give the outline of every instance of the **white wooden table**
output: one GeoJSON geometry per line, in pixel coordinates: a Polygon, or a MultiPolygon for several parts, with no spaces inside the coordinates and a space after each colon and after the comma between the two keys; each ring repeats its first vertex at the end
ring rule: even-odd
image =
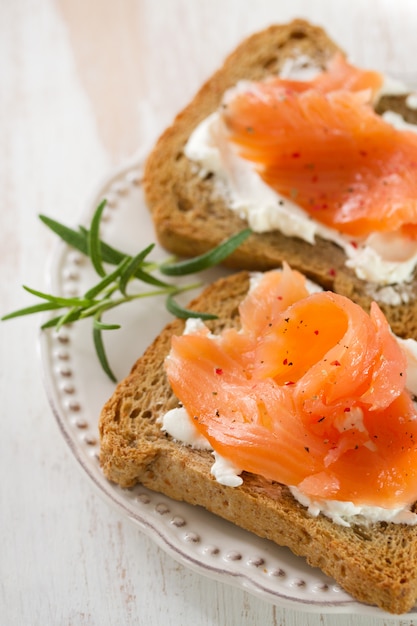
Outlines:
{"type": "MultiPolygon", "coordinates": [[[[411,0],[120,0],[0,0],[0,308],[2,314],[29,303],[20,286],[45,287],[45,267],[56,239],[37,219],[40,212],[75,226],[84,201],[98,179],[141,147],[149,147],[201,83],[244,36],[271,23],[302,16],[325,26],[358,63],[405,74],[417,72],[417,1],[411,0]]],[[[98,495],[75,462],[55,422],[45,396],[37,351],[38,318],[28,318],[0,324],[0,396],[1,400],[0,459],[0,624],[6,626],[50,625],[97,626],[123,625],[264,626],[357,626],[391,624],[391,620],[347,615],[314,615],[272,606],[242,591],[208,579],[178,564],[98,495]]],[[[401,625],[413,623],[405,617],[401,625]]]]}

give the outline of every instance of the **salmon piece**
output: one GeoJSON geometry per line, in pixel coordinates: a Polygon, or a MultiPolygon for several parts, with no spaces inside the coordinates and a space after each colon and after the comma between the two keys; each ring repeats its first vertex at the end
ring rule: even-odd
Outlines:
{"type": "Polygon", "coordinates": [[[208,439],[214,450],[244,470],[284,484],[297,487],[309,497],[335,499],[363,504],[391,507],[412,503],[417,499],[417,413],[406,386],[406,359],[378,306],[374,303],[369,314],[345,297],[328,292],[308,293],[302,275],[285,266],[282,272],[267,272],[241,304],[242,328],[225,330],[219,336],[212,336],[205,327],[186,335],[173,337],[171,351],[166,360],[166,371],[173,390],[200,432],[208,439]]]}
{"type": "MultiPolygon", "coordinates": [[[[353,446],[344,451],[337,451],[336,448],[330,449],[325,469],[304,479],[297,487],[311,497],[343,500],[365,505],[375,505],[388,508],[414,503],[416,499],[416,471],[415,466],[417,459],[415,440],[416,434],[416,423],[415,410],[407,394],[401,394],[392,404],[388,411],[363,414],[368,433],[368,441],[365,445],[353,446]],[[330,456],[335,452],[335,460],[330,456]]],[[[329,444],[329,448],[333,447],[334,443],[329,444]]]]}
{"type": "Polygon", "coordinates": [[[377,71],[361,69],[349,63],[344,55],[336,53],[329,62],[325,71],[318,75],[312,82],[312,88],[325,92],[341,90],[347,90],[353,92],[368,90],[374,98],[382,87],[384,80],[383,75],[377,71]]]}
{"type": "Polygon", "coordinates": [[[290,397],[285,388],[280,388],[271,380],[256,380],[250,376],[242,362],[236,361],[220,347],[219,343],[200,333],[174,338],[170,355],[166,362],[167,371],[171,386],[199,430],[209,441],[214,450],[246,470],[257,474],[268,475],[272,472],[282,478],[280,482],[291,483],[296,477],[298,483],[306,474],[317,472],[322,466],[315,461],[327,450],[318,436],[316,454],[309,455],[298,443],[305,437],[305,430],[300,419],[293,415],[290,397]]]}
{"type": "Polygon", "coordinates": [[[285,262],[281,271],[272,273],[268,281],[262,280],[256,287],[257,298],[246,298],[241,304],[239,309],[241,325],[245,332],[252,333],[257,336],[264,333],[269,324],[276,320],[287,307],[309,294],[306,284],[305,278],[301,273],[291,269],[285,262]]]}
{"type": "Polygon", "coordinates": [[[251,162],[263,181],[281,195],[294,201],[316,220],[349,236],[361,238],[376,232],[399,231],[415,239],[417,228],[417,137],[415,132],[396,129],[373,111],[364,92],[355,93],[345,90],[325,92],[315,89],[297,91],[277,84],[257,83],[253,89],[237,93],[229,99],[222,113],[230,141],[234,143],[240,156],[251,162]]]}
{"type": "Polygon", "coordinates": [[[312,89],[325,93],[341,90],[347,90],[352,92],[367,91],[367,99],[373,100],[382,87],[384,80],[382,74],[376,71],[370,70],[364,70],[349,63],[344,55],[340,53],[336,53],[329,61],[324,71],[319,73],[311,80],[295,80],[279,78],[274,77],[264,82],[263,89],[285,89],[290,91],[299,93],[312,89]]]}

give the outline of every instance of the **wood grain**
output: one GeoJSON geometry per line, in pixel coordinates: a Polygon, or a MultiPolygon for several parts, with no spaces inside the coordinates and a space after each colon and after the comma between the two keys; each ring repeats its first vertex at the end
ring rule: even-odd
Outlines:
{"type": "MultiPolygon", "coordinates": [[[[73,225],[96,181],[131,154],[148,147],[240,38],[268,24],[301,15],[325,26],[358,63],[415,76],[417,5],[414,0],[339,0],[295,0],[287,2],[272,0],[121,0],[20,0],[0,3],[0,304],[3,313],[29,302],[19,285],[45,287],[45,265],[56,241],[40,224],[36,214],[42,212],[73,225]]],[[[196,574],[171,559],[132,524],[98,496],[73,459],[55,423],[44,392],[37,350],[38,319],[28,319],[0,324],[0,386],[2,429],[0,440],[0,543],[0,624],[18,626],[41,624],[88,626],[134,625],[199,626],[374,626],[394,623],[389,617],[379,619],[346,615],[307,614],[270,605],[247,593],[196,574]]],[[[396,622],[404,626],[413,622],[406,618],[396,622]]]]}

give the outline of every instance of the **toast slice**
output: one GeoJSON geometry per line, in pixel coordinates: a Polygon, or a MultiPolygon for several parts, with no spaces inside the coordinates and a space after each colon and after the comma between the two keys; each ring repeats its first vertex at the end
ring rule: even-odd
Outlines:
{"type": "MultiPolygon", "coordinates": [[[[100,463],[107,478],[127,489],[138,483],[177,500],[199,505],[247,530],[285,546],[336,580],[344,589],[361,602],[376,605],[389,612],[399,614],[409,611],[417,599],[417,527],[391,523],[376,523],[370,526],[341,526],[320,515],[314,518],[292,496],[287,487],[249,473],[242,473],[243,483],[239,488],[220,485],[209,473],[214,459],[210,451],[198,450],[177,442],[161,430],[158,420],[170,409],[179,405],[165,376],[163,363],[170,349],[171,336],[183,333],[184,321],[176,319],[165,328],[134,366],[126,379],[121,382],[102,410],[99,426],[101,441],[100,463]]],[[[218,318],[207,323],[213,332],[219,332],[226,327],[239,327],[238,306],[249,288],[249,274],[241,272],[219,280],[206,288],[190,306],[198,310],[214,313],[218,318]]]]}
{"type": "MultiPolygon", "coordinates": [[[[225,91],[242,79],[259,80],[279,71],[288,59],[307,56],[313,65],[321,67],[340,49],[322,29],[298,19],[286,25],[275,25],[249,37],[226,59],[223,65],[202,87],[191,102],[176,118],[171,126],[163,133],[147,160],[144,176],[144,186],[147,203],[152,215],[157,237],[163,247],[179,256],[194,256],[211,249],[224,239],[248,225],[237,213],[229,209],[224,198],[218,191],[212,176],[201,177],[195,165],[184,154],[184,148],[190,135],[197,125],[218,107],[225,91]]],[[[235,269],[264,270],[279,267],[284,259],[293,267],[324,287],[346,296],[368,310],[372,300],[377,299],[395,333],[401,336],[417,337],[417,278],[393,292],[360,280],[353,271],[345,266],[346,257],[343,250],[331,242],[320,238],[312,245],[298,238],[289,238],[276,231],[265,233],[255,233],[224,263],[235,269]],[[394,303],[388,296],[402,297],[400,305],[394,303]]],[[[417,110],[407,108],[405,95],[382,96],[378,103],[378,113],[390,110],[400,113],[409,123],[417,123],[417,110]]]]}

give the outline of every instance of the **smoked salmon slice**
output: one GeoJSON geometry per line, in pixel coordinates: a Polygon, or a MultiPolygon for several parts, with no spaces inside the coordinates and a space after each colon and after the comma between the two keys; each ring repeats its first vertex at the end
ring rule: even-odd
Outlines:
{"type": "Polygon", "coordinates": [[[284,197],[291,199],[304,209],[312,218],[349,236],[363,238],[374,232],[386,232],[399,231],[411,237],[416,237],[417,212],[417,134],[411,131],[397,129],[374,112],[369,102],[369,90],[361,91],[368,83],[372,86],[372,75],[351,73],[347,70],[345,79],[341,71],[333,79],[331,70],[308,82],[277,79],[252,84],[244,90],[237,89],[228,96],[221,114],[226,126],[228,137],[235,146],[239,155],[250,162],[264,182],[284,197]]]}
{"type": "Polygon", "coordinates": [[[376,71],[361,69],[348,62],[345,56],[339,52],[334,55],[329,61],[324,71],[320,72],[312,80],[295,80],[273,77],[266,81],[262,86],[267,90],[270,88],[283,88],[300,93],[310,89],[314,89],[326,93],[339,90],[347,90],[353,92],[366,91],[368,99],[373,100],[381,89],[384,81],[382,74],[376,71]]]}
{"type": "Polygon", "coordinates": [[[374,303],[369,314],[345,297],[329,292],[308,293],[303,276],[285,265],[282,271],[272,271],[265,274],[240,305],[242,329],[228,329],[215,336],[204,326],[184,335],[173,337],[171,351],[166,360],[166,371],[173,390],[200,432],[209,440],[213,449],[241,469],[299,489],[309,497],[333,499],[389,508],[412,503],[417,499],[417,413],[406,385],[406,358],[379,307],[374,303]]]}

